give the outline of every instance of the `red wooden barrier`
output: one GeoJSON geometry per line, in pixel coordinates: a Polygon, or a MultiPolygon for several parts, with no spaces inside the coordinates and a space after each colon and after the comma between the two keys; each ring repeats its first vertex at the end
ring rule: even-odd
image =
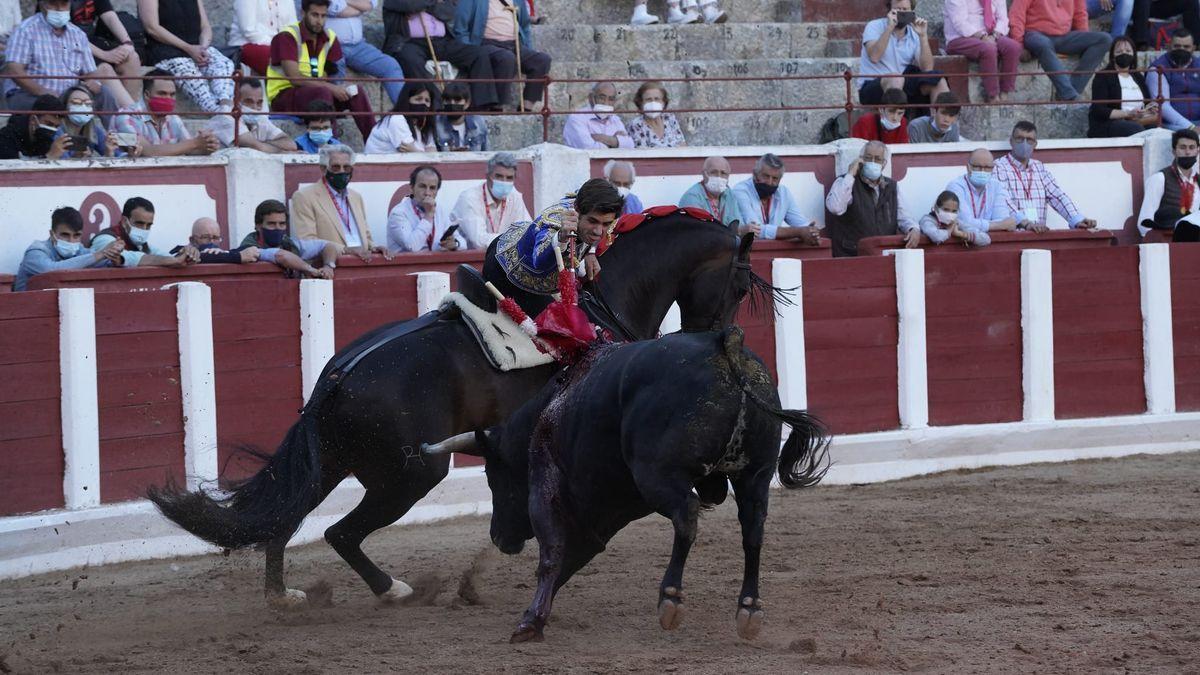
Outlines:
{"type": "Polygon", "coordinates": [[[836,434],[896,429],[899,425],[898,408],[897,354],[898,326],[894,263],[891,258],[868,257],[842,260],[814,260],[803,265],[803,293],[809,406],[836,434]]]}
{"type": "Polygon", "coordinates": [[[64,465],[61,432],[58,293],[0,293],[0,380],[4,385],[0,390],[0,516],[62,507],[64,465]]]}
{"type": "Polygon", "coordinates": [[[341,349],[364,333],[386,323],[410,319],[417,315],[417,277],[412,274],[391,274],[372,277],[363,276],[356,279],[338,279],[334,284],[335,334],[336,349],[341,349]]]}
{"type": "Polygon", "coordinates": [[[1058,250],[1052,252],[1056,416],[1060,419],[1142,413],[1147,408],[1145,401],[1138,248],[1123,246],[1097,250],[1058,250]]]}
{"type": "MultiPolygon", "coordinates": [[[[752,267],[754,272],[764,280],[771,281],[773,260],[777,258],[793,258],[805,260],[830,259],[831,255],[830,241],[822,239],[819,246],[811,246],[792,241],[781,241],[763,240],[754,242],[751,252],[752,267]]],[[[752,312],[748,302],[741,307],[736,320],[746,333],[746,345],[761,358],[774,375],[776,371],[776,348],[774,322],[774,309],[770,307],[762,307],[759,312],[752,312]]]]}
{"type": "Polygon", "coordinates": [[[0,274],[0,293],[11,292],[14,281],[14,276],[7,274],[0,274]]]}
{"type": "Polygon", "coordinates": [[[975,424],[1021,420],[1023,414],[1020,255],[1010,252],[978,253],[973,256],[933,256],[926,260],[927,365],[930,425],[975,424]]]}
{"type": "Polygon", "coordinates": [[[183,478],[183,438],[176,303],[177,293],[173,290],[121,294],[97,293],[95,299],[100,446],[101,498],[104,503],[139,498],[146,486],[162,484],[169,476],[180,482],[183,478]]]}
{"type": "Polygon", "coordinates": [[[1171,247],[1171,291],[1172,295],[1175,371],[1176,407],[1178,411],[1200,411],[1200,245],[1180,244],[1171,247]]]}
{"type": "MultiPolygon", "coordinates": [[[[1059,249],[1102,248],[1117,245],[1116,234],[1107,231],[1095,232],[1084,230],[1054,230],[1040,234],[1024,231],[1000,231],[989,233],[993,243],[986,247],[967,247],[960,244],[946,243],[938,246],[922,234],[919,247],[929,253],[967,253],[1004,251],[1031,248],[1055,250],[1059,249]]],[[[859,243],[859,256],[882,255],[885,251],[905,248],[902,234],[863,238],[859,243]]]]}

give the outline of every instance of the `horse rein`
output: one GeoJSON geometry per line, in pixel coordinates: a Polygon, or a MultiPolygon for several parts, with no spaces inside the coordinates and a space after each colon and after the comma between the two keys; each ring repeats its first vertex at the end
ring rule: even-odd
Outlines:
{"type": "Polygon", "coordinates": [[[729,272],[720,297],[713,315],[709,330],[715,331],[722,328],[723,310],[724,304],[735,279],[736,274],[740,271],[752,271],[752,266],[750,262],[740,260],[738,256],[738,240],[735,236],[733,254],[730,265],[729,272]]]}

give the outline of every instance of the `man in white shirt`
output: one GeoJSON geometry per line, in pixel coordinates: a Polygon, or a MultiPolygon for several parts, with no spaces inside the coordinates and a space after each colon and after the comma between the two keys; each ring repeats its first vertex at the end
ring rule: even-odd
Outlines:
{"type": "Polygon", "coordinates": [[[487,248],[495,238],[513,223],[532,220],[524,201],[523,195],[514,187],[517,168],[517,158],[510,152],[500,152],[491,157],[487,165],[487,178],[482,184],[465,189],[459,196],[450,216],[450,223],[459,225],[469,248],[487,248]]]}
{"type": "Polygon", "coordinates": [[[387,225],[389,249],[393,251],[410,252],[437,251],[453,251],[467,248],[467,242],[459,227],[451,224],[449,212],[437,206],[436,199],[443,178],[434,166],[422,165],[414,169],[410,177],[411,195],[405,198],[390,212],[387,225]]]}
{"type": "MultiPolygon", "coordinates": [[[[237,147],[249,148],[272,154],[284,152],[294,152],[298,150],[296,143],[284,132],[270,121],[265,101],[262,80],[257,78],[247,78],[242,80],[238,89],[238,98],[241,111],[236,142],[237,147]]],[[[235,145],[232,115],[215,115],[210,120],[207,126],[221,143],[222,147],[229,147],[235,145]]]]}
{"type": "Polygon", "coordinates": [[[594,85],[588,97],[588,104],[567,117],[564,128],[564,140],[566,145],[580,149],[602,149],[613,148],[632,149],[634,144],[621,119],[613,113],[617,97],[616,87],[610,82],[601,82],[594,85]]]}

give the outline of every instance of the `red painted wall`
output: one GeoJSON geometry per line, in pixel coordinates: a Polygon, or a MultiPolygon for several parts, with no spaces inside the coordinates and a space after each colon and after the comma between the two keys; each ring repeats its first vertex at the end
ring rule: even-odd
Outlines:
{"type": "Polygon", "coordinates": [[[416,288],[416,276],[408,274],[390,274],[385,276],[367,277],[339,281],[334,284],[335,334],[336,348],[340,350],[362,334],[383,324],[412,318],[417,315],[416,288]]]}
{"type": "Polygon", "coordinates": [[[64,466],[61,433],[58,294],[53,292],[38,293],[0,293],[0,382],[5,383],[0,389],[0,516],[62,507],[64,466]]]}
{"type": "Polygon", "coordinates": [[[1176,402],[1176,410],[1181,411],[1200,411],[1200,245],[1177,245],[1171,247],[1171,286],[1173,313],[1176,402]]]}

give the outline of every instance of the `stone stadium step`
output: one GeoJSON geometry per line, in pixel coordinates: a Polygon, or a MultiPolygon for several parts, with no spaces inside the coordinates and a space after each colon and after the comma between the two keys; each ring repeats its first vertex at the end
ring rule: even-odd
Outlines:
{"type": "MultiPolygon", "coordinates": [[[[612,24],[628,25],[633,5],[632,1],[594,0],[534,0],[535,11],[546,18],[548,24],[562,26],[578,26],[612,24]]],[[[729,14],[728,23],[784,22],[799,22],[803,20],[803,6],[814,0],[719,0],[721,8],[729,14]]],[[[664,24],[667,19],[666,0],[650,0],[648,7],[649,12],[658,16],[664,24]]],[[[874,0],[852,0],[852,3],[872,4],[874,0]]]]}
{"type": "Polygon", "coordinates": [[[557,61],[593,61],[597,62],[654,60],[679,61],[698,59],[747,59],[826,57],[826,26],[822,24],[788,23],[726,23],[717,25],[698,24],[681,26],[656,25],[633,28],[627,25],[540,25],[531,27],[536,48],[549,54],[557,61]]]}

